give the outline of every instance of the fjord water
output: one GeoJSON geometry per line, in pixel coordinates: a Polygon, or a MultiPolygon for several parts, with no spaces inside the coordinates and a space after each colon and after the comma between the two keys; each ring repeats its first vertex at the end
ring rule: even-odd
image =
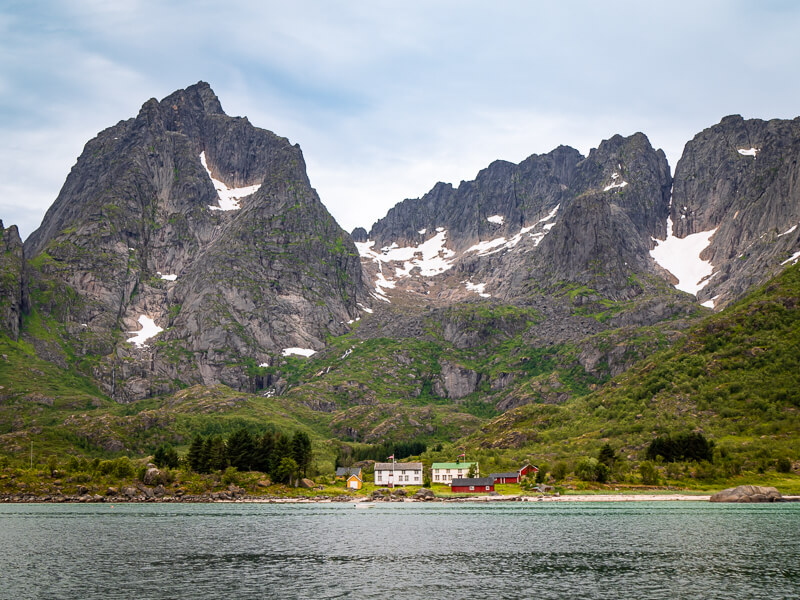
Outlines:
{"type": "Polygon", "coordinates": [[[0,505],[0,597],[18,600],[30,598],[211,598],[227,596],[242,598],[712,598],[800,598],[800,504],[726,505],[695,502],[557,503],[510,503],[382,504],[365,511],[350,504],[186,504],[0,505]]]}

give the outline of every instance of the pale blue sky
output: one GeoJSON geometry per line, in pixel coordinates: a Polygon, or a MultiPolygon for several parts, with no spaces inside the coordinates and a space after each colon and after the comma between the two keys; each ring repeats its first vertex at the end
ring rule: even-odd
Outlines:
{"type": "Polygon", "coordinates": [[[241,116],[302,146],[312,183],[335,218],[347,229],[369,225],[401,199],[423,195],[439,180],[458,184],[497,158],[516,162],[566,143],[585,153],[609,136],[644,131],[654,146],[665,149],[673,169],[686,141],[727,114],[738,113],[748,118],[792,118],[800,114],[800,2],[721,0],[661,3],[636,1],[424,1],[336,0],[284,2],[107,0],[1,1],[0,14],[0,215],[5,225],[18,224],[24,237],[36,229],[85,143],[99,131],[136,113],[149,97],[159,98],[203,79],[211,84],[228,114],[241,116]]]}

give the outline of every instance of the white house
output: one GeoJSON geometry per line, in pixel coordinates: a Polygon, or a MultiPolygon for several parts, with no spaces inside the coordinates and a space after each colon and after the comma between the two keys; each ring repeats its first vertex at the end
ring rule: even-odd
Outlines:
{"type": "Polygon", "coordinates": [[[417,485],[421,486],[423,482],[423,466],[421,462],[411,462],[407,463],[375,463],[374,468],[374,484],[378,485],[391,487],[397,485],[417,485]]]}
{"type": "Polygon", "coordinates": [[[453,479],[468,478],[470,467],[474,465],[474,477],[479,477],[479,466],[477,462],[456,462],[454,463],[433,463],[431,468],[432,472],[432,483],[436,483],[451,484],[453,479]]]}

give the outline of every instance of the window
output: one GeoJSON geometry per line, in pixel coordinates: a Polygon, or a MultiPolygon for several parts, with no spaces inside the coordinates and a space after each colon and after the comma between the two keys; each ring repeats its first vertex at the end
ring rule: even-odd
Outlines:
{"type": "Polygon", "coordinates": [[[486,487],[485,485],[485,489],[488,491],[490,488],[491,487],[487,485],[486,487]]]}
{"type": "Polygon", "coordinates": [[[470,491],[474,491],[475,487],[472,485],[469,486],[470,491]]]}

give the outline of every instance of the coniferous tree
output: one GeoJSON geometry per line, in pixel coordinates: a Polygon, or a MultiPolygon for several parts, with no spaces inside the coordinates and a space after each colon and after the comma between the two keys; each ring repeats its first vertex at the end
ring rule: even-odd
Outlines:
{"type": "Polygon", "coordinates": [[[209,452],[209,457],[208,466],[210,471],[221,471],[226,469],[228,465],[227,452],[225,442],[225,440],[218,436],[215,436],[210,439],[209,452]]]}
{"type": "Polygon", "coordinates": [[[253,469],[255,445],[251,435],[244,427],[230,435],[227,441],[227,453],[228,463],[240,471],[249,471],[253,469]]]}
{"type": "Polygon", "coordinates": [[[254,467],[259,471],[266,473],[270,473],[270,467],[275,444],[273,432],[267,430],[259,439],[255,449],[254,467]]]}
{"type": "Polygon", "coordinates": [[[159,468],[176,468],[178,465],[178,457],[177,452],[169,443],[164,443],[159,446],[154,455],[154,464],[159,468]]]}
{"type": "Polygon", "coordinates": [[[195,472],[200,473],[204,472],[203,456],[204,440],[198,433],[193,439],[187,455],[187,459],[190,469],[195,472]]]}
{"type": "Polygon", "coordinates": [[[291,442],[290,438],[278,431],[275,436],[275,444],[271,459],[270,469],[269,474],[274,476],[280,466],[283,459],[286,458],[291,458],[292,454],[291,442]]]}
{"type": "Polygon", "coordinates": [[[200,463],[200,468],[198,472],[205,474],[210,473],[212,469],[211,464],[211,458],[213,447],[212,438],[210,437],[203,440],[203,446],[200,463]]]}
{"type": "Polygon", "coordinates": [[[306,476],[308,467],[312,459],[312,450],[310,437],[306,433],[297,431],[292,438],[292,451],[291,456],[295,461],[298,467],[299,472],[306,476]]]}
{"type": "Polygon", "coordinates": [[[606,443],[600,450],[598,456],[599,462],[604,464],[610,469],[612,469],[617,458],[616,454],[610,444],[606,443]]]}

